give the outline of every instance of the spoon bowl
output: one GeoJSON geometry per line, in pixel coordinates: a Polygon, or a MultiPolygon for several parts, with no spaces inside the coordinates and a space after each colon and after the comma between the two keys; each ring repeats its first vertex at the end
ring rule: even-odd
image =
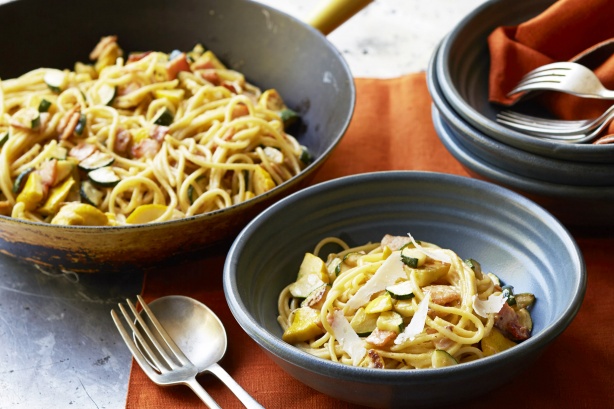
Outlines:
{"type": "MultiPolygon", "coordinates": [[[[223,324],[214,312],[204,304],[190,297],[177,295],[172,295],[159,298],[147,304],[161,325],[179,348],[198,369],[198,373],[209,372],[216,376],[229,387],[247,408],[262,408],[262,406],[249,395],[218,363],[224,357],[227,347],[227,336],[223,324]]],[[[145,314],[141,314],[147,324],[151,324],[149,317],[145,314]]],[[[151,365],[146,352],[142,350],[151,365]]]]}
{"type": "Polygon", "coordinates": [[[154,314],[170,336],[193,364],[197,366],[199,374],[205,372],[208,367],[222,359],[227,349],[227,339],[225,329],[222,323],[214,312],[204,304],[190,297],[175,295],[158,298],[148,304],[154,314]]]}

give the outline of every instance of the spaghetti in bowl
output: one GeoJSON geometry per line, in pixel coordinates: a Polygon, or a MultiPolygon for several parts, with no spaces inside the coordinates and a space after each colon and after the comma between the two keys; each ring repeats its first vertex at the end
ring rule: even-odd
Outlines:
{"type": "MultiPolygon", "coordinates": [[[[223,277],[226,296],[232,312],[242,327],[271,357],[279,366],[298,380],[323,393],[357,404],[375,407],[432,407],[468,401],[510,382],[531,364],[539,355],[571,322],[579,309],[585,292],[586,274],[582,257],[573,239],[560,223],[536,204],[512,192],[484,182],[451,175],[423,172],[381,172],[347,177],[319,184],[292,195],[267,209],[245,228],[235,241],[227,257],[223,277]],[[433,365],[433,349],[423,350],[424,355],[415,357],[414,365],[399,364],[365,365],[362,361],[353,366],[352,357],[334,344],[338,362],[328,356],[317,356],[284,340],[285,328],[279,323],[280,312],[287,304],[279,301],[284,289],[296,282],[306,253],[312,253],[320,241],[328,237],[338,237],[352,248],[373,243],[364,253],[375,251],[373,258],[380,257],[377,243],[387,234],[407,237],[409,231],[419,243],[435,243],[443,249],[452,249],[461,260],[471,258],[480,262],[483,272],[494,272],[503,284],[512,285],[517,292],[534,294],[536,302],[530,310],[533,325],[529,338],[507,349],[475,359],[465,359],[454,350],[457,340],[440,340],[439,349],[446,350],[461,363],[447,366],[433,365]]],[[[410,315],[415,314],[425,292],[412,288],[415,297],[401,300],[408,313],[403,322],[406,328],[411,325],[410,315]]],[[[439,336],[429,329],[408,342],[416,345],[430,337],[427,344],[431,348],[439,336]]],[[[339,246],[328,244],[318,251],[323,262],[327,254],[339,252],[339,246]]],[[[430,316],[424,320],[428,326],[456,318],[430,316]]],[[[356,311],[385,294],[385,290],[371,295],[356,311]]],[[[431,310],[451,312],[452,308],[430,302],[431,310]]],[[[456,334],[470,337],[471,327],[457,329],[456,334]]],[[[367,331],[355,327],[354,332],[364,340],[367,331]]],[[[350,264],[341,267],[339,279],[343,280],[350,264]]],[[[409,296],[407,291],[393,289],[398,297],[409,296]]],[[[471,307],[475,303],[470,295],[465,302],[471,307]]],[[[418,288],[445,283],[436,281],[418,288]]],[[[352,316],[344,317],[351,327],[352,316]]],[[[386,329],[395,331],[388,321],[386,329]]],[[[439,328],[445,333],[447,324],[439,328]]],[[[340,338],[352,333],[347,330],[340,338]]],[[[329,291],[336,289],[334,281],[329,291]]]]}

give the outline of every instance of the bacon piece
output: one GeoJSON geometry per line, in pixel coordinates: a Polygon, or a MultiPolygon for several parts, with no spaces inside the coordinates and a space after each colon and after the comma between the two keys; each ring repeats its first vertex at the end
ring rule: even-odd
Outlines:
{"type": "Polygon", "coordinates": [[[44,192],[48,191],[49,188],[55,184],[57,176],[57,161],[55,158],[50,160],[42,162],[38,170],[41,177],[41,182],[43,186],[44,192]]]}
{"type": "Polygon", "coordinates": [[[246,116],[250,113],[246,105],[242,104],[238,104],[234,106],[232,114],[232,119],[235,119],[242,116],[246,116]]]}
{"type": "Polygon", "coordinates": [[[133,158],[140,158],[147,157],[151,158],[155,156],[160,149],[161,145],[156,139],[146,138],[141,141],[137,144],[132,147],[131,151],[133,158]]]}
{"type": "Polygon", "coordinates": [[[530,329],[522,325],[516,311],[506,303],[505,303],[499,312],[495,315],[495,326],[505,334],[507,338],[516,341],[522,341],[528,339],[530,336],[530,329]]]}
{"type": "Polygon", "coordinates": [[[167,70],[167,76],[170,81],[176,79],[179,72],[184,71],[190,72],[191,70],[190,66],[185,53],[181,53],[166,65],[167,70]]]}
{"type": "Polygon", "coordinates": [[[366,342],[378,347],[383,347],[391,344],[397,336],[397,333],[392,331],[382,330],[377,328],[366,338],[366,342]]]}
{"type": "Polygon", "coordinates": [[[461,295],[459,291],[456,287],[449,285],[430,285],[422,288],[423,292],[430,292],[431,296],[431,302],[440,305],[445,305],[451,303],[460,299],[461,295]]]}
{"type": "Polygon", "coordinates": [[[117,94],[118,95],[120,96],[127,95],[135,91],[136,91],[142,87],[141,83],[137,81],[131,81],[124,86],[118,87],[117,94]]]}
{"type": "Polygon", "coordinates": [[[110,36],[102,37],[98,44],[95,47],[90,54],[89,57],[91,60],[95,60],[99,58],[107,47],[111,46],[115,43],[117,43],[117,36],[110,36]]]}
{"type": "Polygon", "coordinates": [[[80,118],[80,106],[75,104],[69,111],[65,113],[57,127],[57,131],[60,136],[59,139],[61,140],[65,140],[71,137],[76,128],[80,118]]]}
{"type": "Polygon", "coordinates": [[[133,53],[132,53],[128,56],[127,63],[130,63],[139,61],[144,58],[148,55],[151,54],[152,51],[145,51],[147,52],[133,53]]]}
{"type": "Polygon", "coordinates": [[[124,129],[119,129],[116,135],[115,141],[113,149],[116,153],[124,155],[129,152],[129,148],[132,142],[132,134],[128,131],[124,129]]]}
{"type": "Polygon", "coordinates": [[[394,236],[387,234],[381,239],[381,246],[383,247],[387,246],[393,251],[399,250],[401,248],[405,245],[411,242],[411,239],[407,236],[394,236]]]}
{"type": "Polygon", "coordinates": [[[153,127],[149,129],[149,134],[151,138],[159,142],[163,142],[164,138],[168,133],[170,129],[166,126],[158,125],[154,125],[153,127]]]}
{"type": "Polygon", "coordinates": [[[95,145],[90,144],[82,142],[70,149],[69,154],[70,157],[76,158],[79,162],[85,159],[94,153],[97,149],[95,145]]]}
{"type": "Polygon", "coordinates": [[[207,81],[213,85],[217,86],[221,84],[221,80],[215,69],[202,69],[204,70],[199,70],[198,72],[203,79],[207,81]]]}
{"type": "Polygon", "coordinates": [[[235,94],[239,94],[240,93],[240,89],[237,88],[234,83],[228,81],[224,81],[221,85],[230,91],[235,94]]]}
{"type": "MultiPolygon", "coordinates": [[[[434,340],[433,339],[434,346],[435,344],[436,349],[446,349],[450,347],[456,343],[452,340],[446,337],[442,337],[434,340]]],[[[446,330],[447,329],[451,331],[453,330],[453,326],[446,326],[446,330]]],[[[429,333],[428,329],[426,333],[429,333]]],[[[435,332],[439,332],[437,331],[435,330],[435,332]]]]}

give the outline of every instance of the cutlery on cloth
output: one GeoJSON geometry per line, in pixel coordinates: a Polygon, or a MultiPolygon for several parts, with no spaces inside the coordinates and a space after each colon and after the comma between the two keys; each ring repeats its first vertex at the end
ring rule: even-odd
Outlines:
{"type": "Polygon", "coordinates": [[[542,118],[507,110],[497,113],[497,122],[535,136],[545,137],[551,139],[578,143],[591,141],[601,134],[601,133],[614,119],[614,104],[597,118],[582,120],[566,120],[542,118]]]}
{"type": "Polygon", "coordinates": [[[225,383],[247,408],[263,408],[216,363],[225,353],[227,342],[224,327],[216,315],[202,303],[188,297],[178,296],[162,297],[147,305],[141,297],[136,297],[142,308],[140,314],[131,300],[127,300],[128,310],[120,303],[119,308],[124,319],[132,331],[126,330],[118,314],[112,309],[111,314],[121,335],[137,362],[152,381],[163,386],[183,384],[191,388],[210,409],[221,408],[196,380],[196,375],[205,371],[213,373],[225,383]]]}
{"type": "Polygon", "coordinates": [[[517,85],[508,93],[508,96],[527,91],[541,90],[556,91],[570,94],[586,98],[605,99],[614,99],[614,90],[610,90],[605,87],[593,71],[583,65],[573,62],[555,62],[555,63],[544,65],[535,69],[524,75],[517,85]]]}

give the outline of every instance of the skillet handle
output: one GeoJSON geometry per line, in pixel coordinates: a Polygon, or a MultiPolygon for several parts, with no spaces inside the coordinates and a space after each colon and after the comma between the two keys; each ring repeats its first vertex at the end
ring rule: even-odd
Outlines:
{"type": "Polygon", "coordinates": [[[318,30],[325,35],[329,34],[338,27],[357,13],[374,0],[323,0],[319,6],[306,21],[310,25],[318,30]]]}

